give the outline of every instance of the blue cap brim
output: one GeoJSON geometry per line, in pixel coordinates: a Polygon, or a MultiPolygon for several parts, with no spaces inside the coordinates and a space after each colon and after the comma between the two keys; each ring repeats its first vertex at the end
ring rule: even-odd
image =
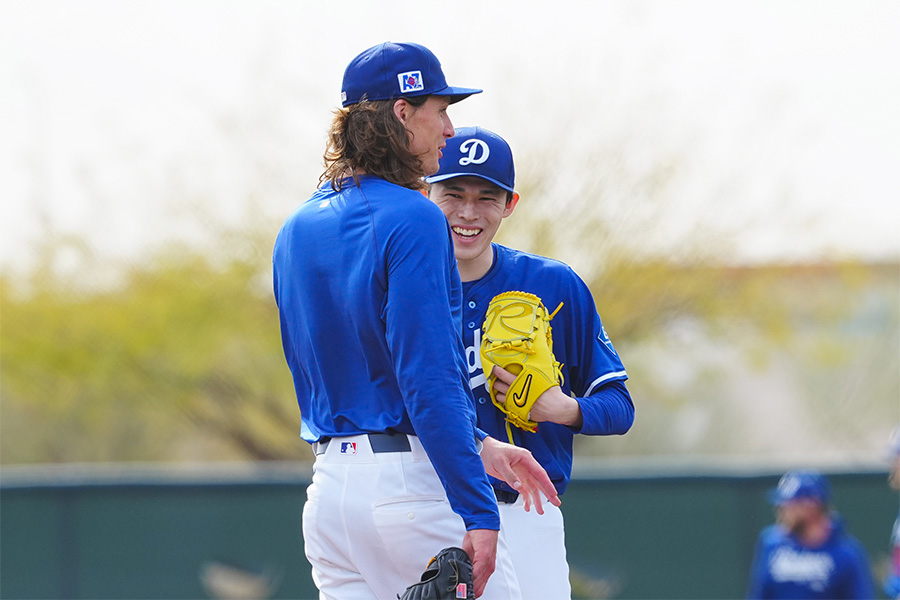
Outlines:
{"type": "Polygon", "coordinates": [[[474,94],[483,93],[482,89],[458,87],[447,86],[449,87],[437,92],[432,92],[428,95],[443,96],[449,96],[451,104],[458,102],[474,94]]]}
{"type": "Polygon", "coordinates": [[[509,192],[514,192],[514,189],[511,188],[495,179],[475,173],[462,172],[460,173],[452,173],[426,177],[425,181],[430,184],[439,182],[458,177],[474,177],[486,180],[509,192]]]}

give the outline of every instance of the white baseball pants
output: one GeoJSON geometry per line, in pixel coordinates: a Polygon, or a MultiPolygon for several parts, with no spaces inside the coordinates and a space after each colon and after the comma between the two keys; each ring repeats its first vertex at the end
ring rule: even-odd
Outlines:
{"type": "Polygon", "coordinates": [[[544,501],[543,506],[544,514],[540,516],[532,506],[530,513],[524,510],[524,499],[520,496],[514,504],[499,504],[501,520],[501,530],[500,537],[511,554],[523,600],[566,600],[572,598],[566,554],[563,515],[559,508],[544,501]]]}
{"type": "MultiPolygon", "coordinates": [[[[452,511],[439,479],[417,437],[408,435],[411,450],[404,452],[373,452],[367,435],[331,439],[323,453],[317,456],[303,511],[303,533],[306,556],[312,566],[312,575],[322,600],[396,600],[408,586],[418,581],[429,559],[445,547],[462,545],[465,529],[462,519],[452,511]]],[[[482,597],[486,600],[519,600],[521,596],[510,556],[501,536],[498,548],[496,568],[482,597]]]]}

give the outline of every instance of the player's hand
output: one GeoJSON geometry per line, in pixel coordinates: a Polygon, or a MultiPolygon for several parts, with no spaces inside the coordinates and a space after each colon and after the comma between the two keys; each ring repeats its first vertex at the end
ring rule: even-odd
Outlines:
{"type": "Polygon", "coordinates": [[[489,578],[495,570],[498,536],[499,532],[495,530],[483,529],[473,529],[466,532],[461,548],[469,555],[473,565],[473,574],[474,594],[477,598],[482,595],[489,578]]]}
{"type": "Polygon", "coordinates": [[[523,496],[526,511],[530,511],[532,504],[539,514],[543,514],[542,495],[553,505],[560,506],[561,502],[555,487],[544,469],[527,449],[518,447],[502,442],[491,437],[485,437],[481,455],[487,474],[504,481],[523,496]]]}
{"type": "MultiPolygon", "coordinates": [[[[532,407],[528,417],[535,422],[551,422],[574,427],[580,429],[583,423],[583,418],[580,407],[577,401],[563,392],[559,385],[549,388],[542,394],[538,398],[532,407]]],[[[517,377],[508,371],[494,364],[493,369],[493,375],[497,378],[493,386],[498,402],[504,402],[508,389],[517,377]]]]}

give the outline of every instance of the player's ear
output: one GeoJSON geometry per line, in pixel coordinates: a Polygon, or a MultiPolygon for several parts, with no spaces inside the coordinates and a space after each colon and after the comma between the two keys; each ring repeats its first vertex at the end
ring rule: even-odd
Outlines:
{"type": "Polygon", "coordinates": [[[518,193],[513,192],[506,202],[506,206],[501,217],[506,218],[512,214],[520,198],[518,193]]]}
{"type": "Polygon", "coordinates": [[[406,100],[401,98],[396,100],[393,106],[393,111],[397,119],[405,126],[407,118],[408,118],[411,106],[406,100]]]}

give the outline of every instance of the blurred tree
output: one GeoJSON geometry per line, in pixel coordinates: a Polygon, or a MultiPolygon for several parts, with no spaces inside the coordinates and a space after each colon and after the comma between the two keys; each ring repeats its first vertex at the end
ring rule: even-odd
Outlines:
{"type": "MultiPolygon", "coordinates": [[[[0,389],[2,393],[0,428],[0,460],[6,463],[96,461],[267,460],[312,458],[298,436],[299,419],[289,373],[281,351],[277,312],[271,295],[269,257],[274,227],[261,227],[240,233],[224,232],[215,252],[181,249],[128,268],[114,286],[97,287],[58,272],[51,253],[29,281],[0,279],[0,389]]],[[[804,343],[807,368],[837,372],[854,357],[834,337],[823,340],[820,329],[851,322],[861,295],[851,292],[872,284],[875,271],[852,263],[818,268],[689,266],[662,261],[633,262],[612,253],[590,283],[603,318],[632,374],[631,387],[640,404],[637,435],[626,435],[629,454],[657,451],[666,413],[699,406],[705,418],[740,423],[740,406],[714,397],[723,373],[690,355],[690,347],[711,341],[759,360],[804,343]],[[661,341],[705,383],[704,388],[681,389],[641,348],[661,341]]],[[[720,433],[694,445],[707,451],[731,447],[720,433]]],[[[595,448],[586,440],[579,447],[587,453],[609,452],[610,444],[595,448]]]]}
{"type": "Polygon", "coordinates": [[[647,455],[666,447],[668,454],[771,460],[821,461],[878,460],[887,425],[897,421],[897,399],[900,395],[900,364],[896,350],[900,328],[900,286],[897,263],[863,265],[852,261],[814,265],[765,265],[739,268],[709,265],[673,268],[662,263],[620,264],[590,283],[605,323],[630,373],[629,387],[639,407],[634,429],[622,438],[578,438],[581,454],[647,455]]]}
{"type": "MultiPolygon", "coordinates": [[[[271,292],[271,248],[279,224],[315,180],[328,115],[308,84],[296,79],[294,56],[262,54],[246,83],[246,103],[225,115],[211,115],[219,135],[199,135],[196,144],[175,148],[164,164],[133,153],[134,142],[110,122],[106,136],[128,174],[124,190],[108,184],[103,165],[84,165],[83,192],[103,216],[113,207],[167,207],[163,220],[146,224],[162,254],[147,253],[132,265],[110,265],[91,256],[97,238],[60,235],[63,217],[49,210],[46,170],[33,168],[33,203],[41,214],[42,236],[34,267],[21,277],[0,276],[0,461],[4,463],[137,460],[312,459],[307,446],[298,439],[299,414],[280,342],[278,319],[271,292]]],[[[589,454],[725,453],[784,447],[789,436],[815,450],[840,439],[851,449],[862,432],[883,436],[872,424],[896,419],[898,299],[896,263],[879,270],[847,262],[807,268],[792,266],[730,267],[728,231],[704,226],[704,218],[718,227],[736,203],[722,200],[745,183],[710,173],[719,191],[687,219],[669,201],[693,148],[658,145],[659,119],[644,107],[633,114],[600,111],[589,128],[577,114],[551,124],[554,134],[521,125],[521,116],[510,110],[510,126],[496,129],[526,136],[516,147],[517,186],[524,199],[500,231],[499,242],[569,262],[590,285],[604,323],[627,367],[638,410],[635,428],[620,440],[579,438],[579,451],[589,454]]],[[[112,222],[97,217],[94,227],[101,231],[112,222]]]]}
{"type": "Polygon", "coordinates": [[[133,460],[176,460],[244,458],[263,460],[301,457],[306,445],[298,443],[298,415],[289,374],[281,352],[278,322],[273,299],[261,280],[259,252],[243,252],[248,234],[223,240],[223,251],[218,262],[186,249],[128,269],[115,288],[98,290],[74,285],[44,264],[28,287],[3,278],[2,290],[2,416],[0,444],[3,463],[133,460]]]}

